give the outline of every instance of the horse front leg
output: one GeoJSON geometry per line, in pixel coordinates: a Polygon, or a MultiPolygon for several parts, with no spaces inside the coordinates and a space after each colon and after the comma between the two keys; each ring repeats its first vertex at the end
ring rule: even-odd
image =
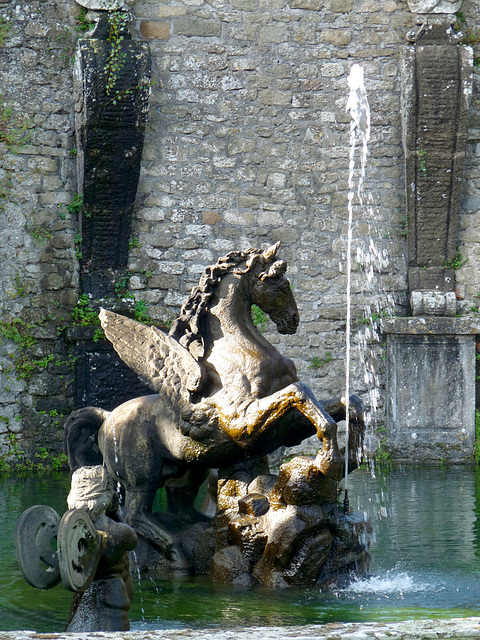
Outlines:
{"type": "MultiPolygon", "coordinates": [[[[363,453],[363,446],[366,426],[365,425],[365,409],[362,401],[357,395],[350,395],[348,404],[349,408],[348,450],[348,455],[349,459],[348,468],[349,473],[358,467],[361,461],[363,453]]],[[[337,397],[321,402],[327,412],[333,417],[336,422],[346,419],[346,406],[345,397],[337,397]]],[[[347,443],[341,450],[341,454],[345,455],[347,443]]]]}
{"type": "Polygon", "coordinates": [[[337,438],[337,425],[335,421],[316,398],[308,386],[300,382],[296,382],[269,396],[256,400],[249,405],[243,415],[232,423],[226,429],[235,440],[242,446],[247,446],[267,429],[280,419],[289,410],[294,408],[304,415],[312,424],[315,429],[317,436],[322,443],[322,448],[318,451],[316,462],[323,474],[336,479],[340,479],[344,462],[338,447],[337,438]]]}
{"type": "Polygon", "coordinates": [[[189,565],[185,558],[180,546],[179,542],[175,535],[162,526],[152,513],[153,502],[156,494],[156,488],[142,489],[131,487],[125,491],[125,503],[123,509],[126,521],[134,528],[136,532],[150,543],[158,547],[169,561],[172,569],[183,571],[188,569],[189,565]]]}

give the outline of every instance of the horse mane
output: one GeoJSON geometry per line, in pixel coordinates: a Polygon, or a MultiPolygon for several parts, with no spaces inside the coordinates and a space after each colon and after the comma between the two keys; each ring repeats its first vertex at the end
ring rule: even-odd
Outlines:
{"type": "Polygon", "coordinates": [[[187,349],[197,360],[204,356],[204,342],[202,332],[202,319],[206,314],[217,285],[225,275],[232,272],[240,274],[245,274],[249,272],[258,264],[265,265],[267,261],[262,250],[250,249],[246,251],[233,251],[218,259],[216,264],[205,268],[200,278],[198,285],[193,288],[188,299],[182,306],[179,317],[173,323],[169,334],[187,349]],[[236,267],[245,261],[245,268],[240,270],[236,267]]]}

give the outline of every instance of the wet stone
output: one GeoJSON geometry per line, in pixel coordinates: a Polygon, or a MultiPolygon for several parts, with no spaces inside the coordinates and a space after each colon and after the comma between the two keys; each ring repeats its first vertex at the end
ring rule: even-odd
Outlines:
{"type": "Polygon", "coordinates": [[[248,495],[240,499],[238,502],[239,513],[244,515],[257,516],[263,516],[268,510],[270,505],[267,497],[261,494],[249,493],[248,495]]]}

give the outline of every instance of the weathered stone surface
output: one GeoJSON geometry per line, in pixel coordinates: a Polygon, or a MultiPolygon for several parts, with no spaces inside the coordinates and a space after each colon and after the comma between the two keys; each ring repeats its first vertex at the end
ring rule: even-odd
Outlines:
{"type": "Polygon", "coordinates": [[[213,556],[211,564],[211,576],[214,581],[220,583],[233,583],[238,582],[241,577],[248,574],[249,570],[249,565],[238,546],[229,546],[219,551],[213,556]]]}
{"type": "MultiPolygon", "coordinates": [[[[290,462],[281,466],[278,477],[271,474],[260,474],[249,485],[251,492],[238,499],[236,505],[230,501],[228,512],[224,510],[221,522],[217,517],[214,523],[228,526],[219,529],[217,535],[217,549],[239,548],[249,564],[249,571],[253,580],[259,584],[279,588],[295,585],[327,585],[333,580],[346,576],[352,571],[365,572],[369,561],[368,548],[371,529],[368,521],[358,514],[344,514],[337,506],[338,483],[322,475],[314,458],[296,457],[290,462]],[[263,496],[252,491],[264,491],[263,496]]],[[[222,492],[231,490],[228,481],[218,485],[218,500],[221,504],[226,499],[222,492]]],[[[240,464],[235,469],[222,471],[226,480],[232,472],[232,479],[239,475],[240,464]]]]}
{"type": "Polygon", "coordinates": [[[175,20],[173,26],[175,34],[181,35],[189,37],[198,36],[205,37],[220,36],[222,27],[221,23],[218,21],[184,17],[175,20]]]}
{"type": "Polygon", "coordinates": [[[109,11],[124,10],[132,6],[134,0],[76,0],[79,4],[88,9],[95,10],[109,11]]]}
{"type": "Polygon", "coordinates": [[[268,510],[270,505],[268,499],[265,495],[250,493],[238,501],[238,507],[240,515],[248,515],[257,517],[265,514],[268,510]]]}
{"type": "MultiPolygon", "coordinates": [[[[83,200],[81,220],[82,246],[82,292],[93,294],[93,298],[114,297],[115,280],[123,273],[127,264],[131,227],[131,218],[137,189],[147,113],[150,75],[150,54],[148,46],[125,39],[120,43],[122,63],[119,71],[108,71],[108,38],[80,39],[75,67],[77,160],[78,190],[83,200]]],[[[110,28],[107,20],[105,28],[110,28]]]]}
{"type": "Polygon", "coordinates": [[[165,39],[169,37],[171,29],[171,24],[168,22],[159,22],[149,21],[143,20],[140,24],[140,31],[143,37],[150,39],[156,38],[157,39],[165,39]]]}
{"type": "Polygon", "coordinates": [[[387,444],[396,457],[416,460],[441,459],[447,454],[451,460],[469,459],[475,438],[475,335],[478,330],[478,324],[462,318],[400,318],[391,320],[386,324],[387,340],[387,388],[388,398],[387,413],[388,419],[387,444]]]}
{"type": "Polygon", "coordinates": [[[209,572],[211,561],[215,551],[215,530],[206,523],[196,523],[185,530],[181,537],[181,542],[182,548],[195,574],[205,574],[209,572]]]}
{"type": "Polygon", "coordinates": [[[444,292],[453,291],[455,284],[451,267],[457,253],[458,235],[458,221],[466,144],[471,60],[468,59],[468,52],[454,42],[449,42],[446,33],[447,24],[435,24],[420,32],[416,44],[403,48],[404,113],[405,117],[404,143],[406,152],[406,188],[408,226],[407,230],[410,290],[439,290],[444,292]]]}
{"type": "Polygon", "coordinates": [[[289,3],[292,8],[297,9],[319,10],[323,9],[324,4],[324,0],[289,0],[289,3]]]}
{"type": "Polygon", "coordinates": [[[272,495],[278,497],[277,499],[287,504],[299,506],[313,504],[319,505],[325,502],[335,502],[337,498],[337,483],[334,479],[326,477],[316,465],[314,460],[310,458],[297,456],[291,461],[282,465],[280,469],[277,483],[272,487],[272,495]]]}
{"type": "Polygon", "coordinates": [[[452,15],[456,13],[460,10],[462,4],[462,0],[407,0],[409,9],[414,13],[426,14],[431,13],[448,14],[452,15]]]}
{"type": "Polygon", "coordinates": [[[246,517],[238,516],[231,519],[228,526],[228,544],[234,546],[238,545],[245,557],[247,561],[251,564],[258,562],[263,554],[268,538],[266,531],[262,529],[262,522],[254,517],[246,517]]]}

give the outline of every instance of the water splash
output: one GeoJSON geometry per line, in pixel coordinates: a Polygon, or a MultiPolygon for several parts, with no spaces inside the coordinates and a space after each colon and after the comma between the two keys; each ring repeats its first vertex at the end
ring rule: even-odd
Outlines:
{"type": "Polygon", "coordinates": [[[351,116],[350,133],[349,175],[348,182],[348,224],[347,247],[347,276],[346,299],[346,320],[345,405],[346,409],[345,430],[345,490],[347,493],[348,464],[349,414],[350,376],[351,344],[351,283],[352,261],[353,215],[353,204],[356,193],[361,206],[363,203],[363,188],[368,150],[368,143],[370,136],[370,111],[364,83],[364,69],[355,63],[351,70],[348,81],[350,92],[346,107],[351,116]],[[358,144],[361,143],[361,152],[360,171],[357,177],[355,169],[356,163],[355,158],[358,144]]]}
{"type": "Polygon", "coordinates": [[[368,578],[354,581],[346,588],[341,592],[346,593],[361,594],[384,595],[403,595],[409,593],[415,593],[429,591],[438,591],[438,585],[422,582],[416,582],[414,578],[405,572],[396,572],[392,571],[380,576],[371,576],[368,578]]]}

